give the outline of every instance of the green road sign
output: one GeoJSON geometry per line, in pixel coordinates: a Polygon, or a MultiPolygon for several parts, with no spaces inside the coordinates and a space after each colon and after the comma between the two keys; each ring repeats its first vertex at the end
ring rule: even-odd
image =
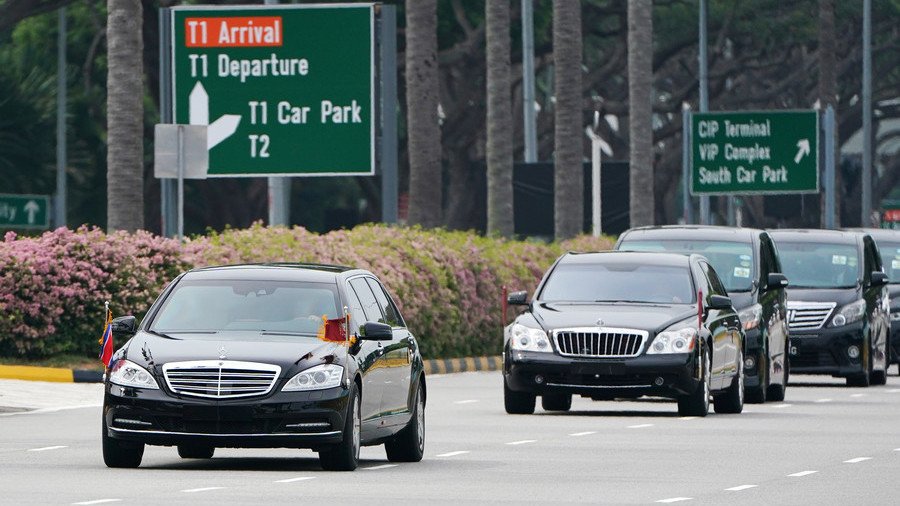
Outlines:
{"type": "Polygon", "coordinates": [[[363,175],[374,174],[375,141],[374,4],[306,5],[173,8],[172,39],[173,118],[176,123],[208,125],[209,177],[363,175]]]}
{"type": "Polygon", "coordinates": [[[691,150],[691,193],[695,195],[814,193],[819,192],[818,151],[818,115],[816,111],[761,111],[749,112],[696,113],[692,115],[691,150]]]}
{"type": "Polygon", "coordinates": [[[50,197],[45,195],[9,194],[0,194],[0,228],[27,229],[49,229],[49,219],[50,197]]]}

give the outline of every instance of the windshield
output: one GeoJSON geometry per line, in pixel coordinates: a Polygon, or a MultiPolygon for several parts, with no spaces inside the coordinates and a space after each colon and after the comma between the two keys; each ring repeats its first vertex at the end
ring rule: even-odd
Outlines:
{"type": "Polygon", "coordinates": [[[752,246],[748,243],[717,241],[668,239],[664,240],[623,240],[618,249],[627,251],[693,253],[702,254],[708,259],[728,292],[751,290],[752,277],[755,273],[752,246]]]}
{"type": "Polygon", "coordinates": [[[882,241],[877,243],[882,259],[884,271],[888,276],[891,283],[900,283],[900,243],[890,243],[882,241]]]}
{"type": "Polygon", "coordinates": [[[331,319],[339,317],[340,298],[335,284],[249,280],[182,280],[168,296],[153,322],[150,330],[164,334],[225,332],[232,331],[252,331],[316,336],[324,315],[331,319]]]}
{"type": "Polygon", "coordinates": [[[778,241],[777,245],[782,265],[783,272],[790,281],[790,286],[794,288],[847,288],[855,286],[860,276],[858,252],[855,245],[800,242],[790,242],[778,241]]]}
{"type": "Polygon", "coordinates": [[[630,302],[671,304],[692,303],[694,299],[693,284],[687,267],[680,267],[617,263],[615,264],[596,264],[558,265],[550,275],[539,297],[543,302],[630,302]]]}

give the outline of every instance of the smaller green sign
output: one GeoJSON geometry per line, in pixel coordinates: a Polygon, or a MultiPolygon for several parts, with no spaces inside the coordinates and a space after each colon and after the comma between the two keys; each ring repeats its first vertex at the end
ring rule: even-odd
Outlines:
{"type": "Polygon", "coordinates": [[[45,195],[32,195],[0,194],[0,228],[29,229],[49,229],[49,220],[50,197],[45,195]]]}
{"type": "Polygon", "coordinates": [[[815,193],[819,191],[818,128],[818,113],[814,111],[760,111],[756,112],[722,112],[693,114],[691,124],[691,194],[698,195],[780,194],[793,193],[815,193]]]}

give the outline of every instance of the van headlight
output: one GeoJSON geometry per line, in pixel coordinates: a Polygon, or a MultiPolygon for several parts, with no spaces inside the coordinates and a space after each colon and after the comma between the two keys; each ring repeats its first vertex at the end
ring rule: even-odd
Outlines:
{"type": "Polygon", "coordinates": [[[866,309],[866,300],[861,299],[843,306],[831,320],[830,327],[839,327],[861,320],[865,313],[866,309]]]}
{"type": "Polygon", "coordinates": [[[323,364],[308,369],[297,374],[288,381],[281,390],[286,392],[293,391],[305,391],[325,389],[340,386],[343,375],[344,367],[334,364],[323,364]]]}
{"type": "Polygon", "coordinates": [[[121,359],[116,361],[111,370],[108,379],[112,383],[120,386],[149,389],[158,389],[158,385],[149,372],[144,368],[128,360],[121,359]]]}
{"type": "Polygon", "coordinates": [[[754,304],[738,312],[739,317],[744,330],[747,331],[757,328],[759,326],[762,316],[762,306],[759,304],[754,304]]]}
{"type": "Polygon", "coordinates": [[[647,351],[647,354],[665,354],[688,353],[693,350],[696,342],[697,334],[697,329],[692,327],[686,327],[675,330],[671,328],[657,334],[647,351]]]}
{"type": "Polygon", "coordinates": [[[512,350],[521,351],[552,352],[552,348],[548,336],[544,330],[527,327],[518,323],[514,323],[510,329],[511,339],[510,344],[512,350]]]}

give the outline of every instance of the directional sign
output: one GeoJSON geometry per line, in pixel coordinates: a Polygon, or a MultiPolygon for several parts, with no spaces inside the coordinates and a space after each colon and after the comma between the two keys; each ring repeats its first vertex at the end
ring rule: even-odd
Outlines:
{"type": "Polygon", "coordinates": [[[50,197],[46,195],[0,194],[0,228],[29,229],[49,229],[49,217],[50,197]]]}
{"type": "Polygon", "coordinates": [[[375,122],[374,4],[182,7],[173,8],[172,30],[173,118],[179,124],[208,125],[209,177],[361,175],[374,174],[375,122]]]}
{"type": "Polygon", "coordinates": [[[762,111],[758,112],[729,112],[693,114],[691,138],[691,194],[698,195],[814,193],[819,192],[818,130],[818,115],[816,111],[762,111]]]}

